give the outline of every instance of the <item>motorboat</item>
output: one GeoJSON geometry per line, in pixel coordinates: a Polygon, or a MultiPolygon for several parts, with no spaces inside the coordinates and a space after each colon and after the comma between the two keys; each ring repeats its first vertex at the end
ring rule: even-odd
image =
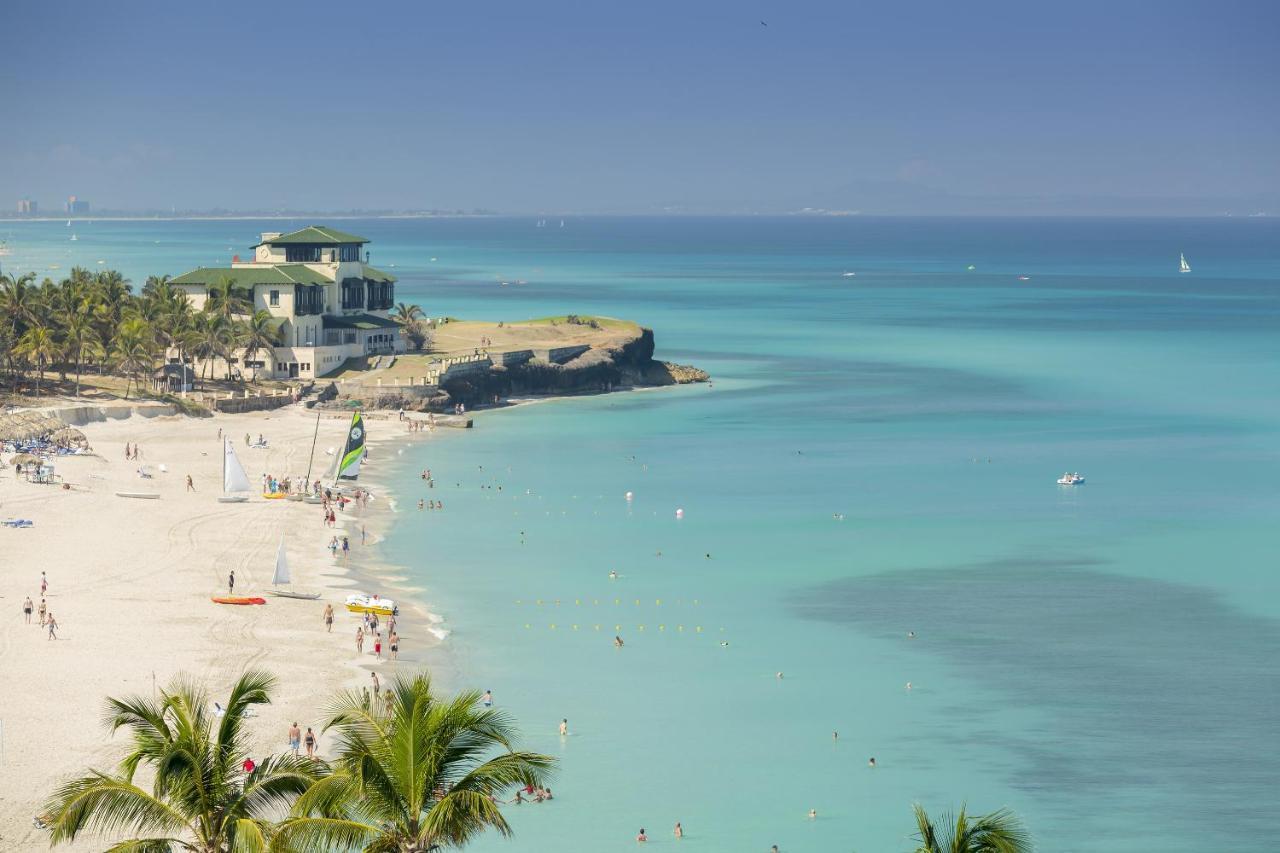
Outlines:
{"type": "Polygon", "coordinates": [[[371,595],[361,593],[351,595],[346,598],[345,605],[350,612],[361,613],[371,613],[388,616],[397,614],[398,610],[393,600],[381,597],[376,594],[371,595]]]}
{"type": "Polygon", "coordinates": [[[1072,486],[1085,484],[1085,478],[1078,473],[1065,473],[1056,481],[1060,485],[1072,486]]]}

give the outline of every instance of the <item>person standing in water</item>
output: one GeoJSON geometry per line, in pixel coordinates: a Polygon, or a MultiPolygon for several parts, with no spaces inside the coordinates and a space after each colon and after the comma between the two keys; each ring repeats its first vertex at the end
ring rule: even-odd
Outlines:
{"type": "Polygon", "coordinates": [[[673,831],[673,834],[676,839],[682,839],[683,835],[683,831],[681,823],[678,820],[675,824],[673,831]]]}
{"type": "Polygon", "coordinates": [[[561,720],[559,727],[559,733],[561,737],[567,736],[568,732],[567,722],[567,718],[561,720]]]}

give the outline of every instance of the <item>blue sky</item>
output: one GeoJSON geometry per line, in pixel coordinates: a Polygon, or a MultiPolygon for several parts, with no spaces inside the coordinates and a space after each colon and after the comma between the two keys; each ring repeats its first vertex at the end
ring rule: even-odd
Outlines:
{"type": "Polygon", "coordinates": [[[776,212],[811,207],[893,213],[1218,212],[1280,207],[1280,2],[852,2],[440,3],[11,3],[5,5],[0,59],[0,211],[27,195],[50,207],[72,193],[108,208],[488,208],[507,211],[660,212],[776,212]]]}

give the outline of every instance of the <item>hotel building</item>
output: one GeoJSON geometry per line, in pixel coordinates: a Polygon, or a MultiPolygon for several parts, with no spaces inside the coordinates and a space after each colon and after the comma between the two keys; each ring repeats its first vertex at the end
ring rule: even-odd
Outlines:
{"type": "MultiPolygon", "coordinates": [[[[269,351],[259,351],[247,362],[243,350],[231,354],[229,367],[248,378],[255,368],[258,376],[277,379],[321,377],[338,369],[347,359],[405,352],[405,344],[399,325],[388,317],[394,302],[395,277],[367,265],[366,239],[324,226],[311,226],[289,233],[265,232],[254,248],[253,260],[243,261],[236,255],[230,267],[200,268],[170,279],[170,285],[184,292],[197,312],[207,304],[211,288],[229,281],[254,311],[267,311],[278,323],[280,345],[269,351]]],[[[177,362],[177,351],[169,350],[169,363],[177,362]]],[[[214,369],[227,369],[220,359],[214,369]]]]}

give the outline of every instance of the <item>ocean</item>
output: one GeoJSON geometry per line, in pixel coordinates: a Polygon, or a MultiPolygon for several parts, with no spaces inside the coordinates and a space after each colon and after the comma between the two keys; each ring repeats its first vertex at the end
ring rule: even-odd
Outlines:
{"type": "MultiPolygon", "coordinates": [[[[1280,224],[1266,219],[567,218],[540,228],[529,218],[334,221],[371,239],[372,264],[399,275],[397,301],[418,302],[427,315],[512,320],[572,312],[629,318],[655,329],[659,357],[708,369],[712,384],[574,398],[478,414],[475,430],[412,443],[377,475],[392,482],[402,507],[383,553],[408,569],[448,631],[434,674],[443,686],[487,689],[520,720],[527,746],[560,757],[553,802],[509,807],[516,838],[485,837],[474,851],[630,851],[641,826],[660,848],[680,820],[685,844],[704,851],[904,851],[914,849],[912,808],[1017,811],[1045,851],[1251,850],[1268,836],[1280,789],[1280,583],[1275,555],[1280,504],[1280,224]],[[419,496],[445,500],[443,513],[411,510],[419,496]],[[1085,474],[1084,486],[1056,485],[1064,470],[1085,474]],[[437,483],[429,493],[417,473],[429,466],[437,483]],[[1179,251],[1194,271],[1178,274],[1179,251]]],[[[0,264],[59,277],[74,265],[118,268],[135,282],[244,255],[259,233],[309,223],[232,221],[98,222],[0,223],[13,253],[0,264]]]]}

